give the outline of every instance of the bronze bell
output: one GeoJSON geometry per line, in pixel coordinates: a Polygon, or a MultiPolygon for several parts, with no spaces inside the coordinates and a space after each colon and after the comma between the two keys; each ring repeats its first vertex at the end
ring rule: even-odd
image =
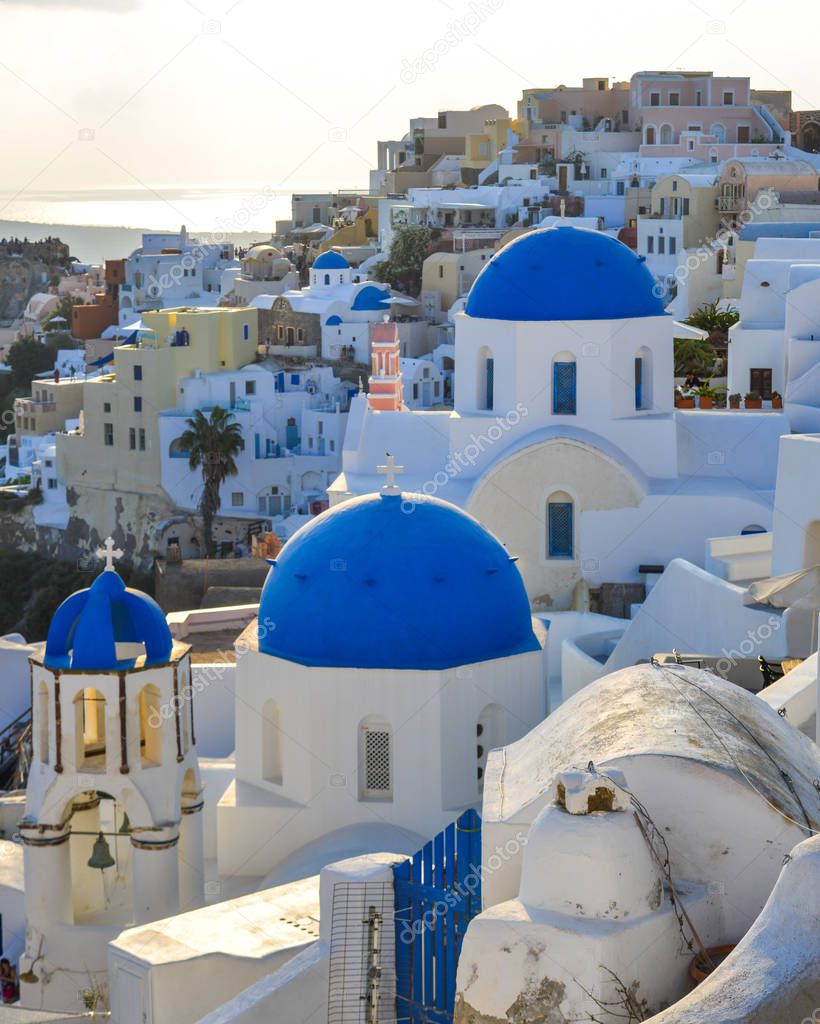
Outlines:
{"type": "Polygon", "coordinates": [[[87,862],[89,867],[103,870],[111,867],[115,865],[115,861],[112,856],[106,839],[100,830],[97,840],[95,840],[91,856],[87,862]]]}

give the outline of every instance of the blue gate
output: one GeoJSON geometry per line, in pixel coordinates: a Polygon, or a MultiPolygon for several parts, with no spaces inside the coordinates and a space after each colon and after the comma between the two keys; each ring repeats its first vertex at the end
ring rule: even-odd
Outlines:
{"type": "Polygon", "coordinates": [[[472,808],[450,824],[411,858],[394,868],[395,890],[396,1020],[416,1024],[451,1024],[453,1017],[457,963],[467,925],[481,910],[481,818],[472,808]]]}

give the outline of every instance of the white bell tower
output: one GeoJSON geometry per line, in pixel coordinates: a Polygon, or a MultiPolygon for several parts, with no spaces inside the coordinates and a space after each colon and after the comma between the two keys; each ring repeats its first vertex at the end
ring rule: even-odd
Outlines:
{"type": "Polygon", "coordinates": [[[71,595],[55,612],[44,649],[30,658],[32,685],[32,762],[27,786],[26,811],[18,829],[24,846],[26,945],[20,964],[21,1004],[50,1009],[82,1009],[82,991],[107,989],[107,944],[126,928],[193,908],[203,903],[203,862],[202,789],[196,755],[189,647],[173,640],[161,609],[148,595],[127,589],[112,564],[119,555],[110,538],[98,553],[107,564],[90,588],[71,595]]]}

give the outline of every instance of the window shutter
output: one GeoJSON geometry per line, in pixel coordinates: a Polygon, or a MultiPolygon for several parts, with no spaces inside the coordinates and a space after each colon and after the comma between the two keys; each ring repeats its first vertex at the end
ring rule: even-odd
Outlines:
{"type": "Polygon", "coordinates": [[[548,544],[549,556],[553,558],[573,558],[573,504],[569,502],[550,502],[548,508],[548,544]]]}
{"type": "Polygon", "coordinates": [[[576,363],[572,362],[554,363],[553,376],[553,414],[576,414],[576,363]]]}

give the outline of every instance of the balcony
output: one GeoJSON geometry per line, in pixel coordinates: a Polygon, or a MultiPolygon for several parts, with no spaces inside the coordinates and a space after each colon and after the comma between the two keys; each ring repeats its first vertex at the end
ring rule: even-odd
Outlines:
{"type": "Polygon", "coordinates": [[[717,208],[720,213],[734,213],[739,211],[741,200],[740,196],[734,195],[721,196],[716,199],[717,208]]]}
{"type": "Polygon", "coordinates": [[[25,415],[35,415],[39,413],[49,413],[56,412],[56,403],[52,402],[42,402],[31,399],[21,398],[15,399],[15,412],[25,415]]]}

